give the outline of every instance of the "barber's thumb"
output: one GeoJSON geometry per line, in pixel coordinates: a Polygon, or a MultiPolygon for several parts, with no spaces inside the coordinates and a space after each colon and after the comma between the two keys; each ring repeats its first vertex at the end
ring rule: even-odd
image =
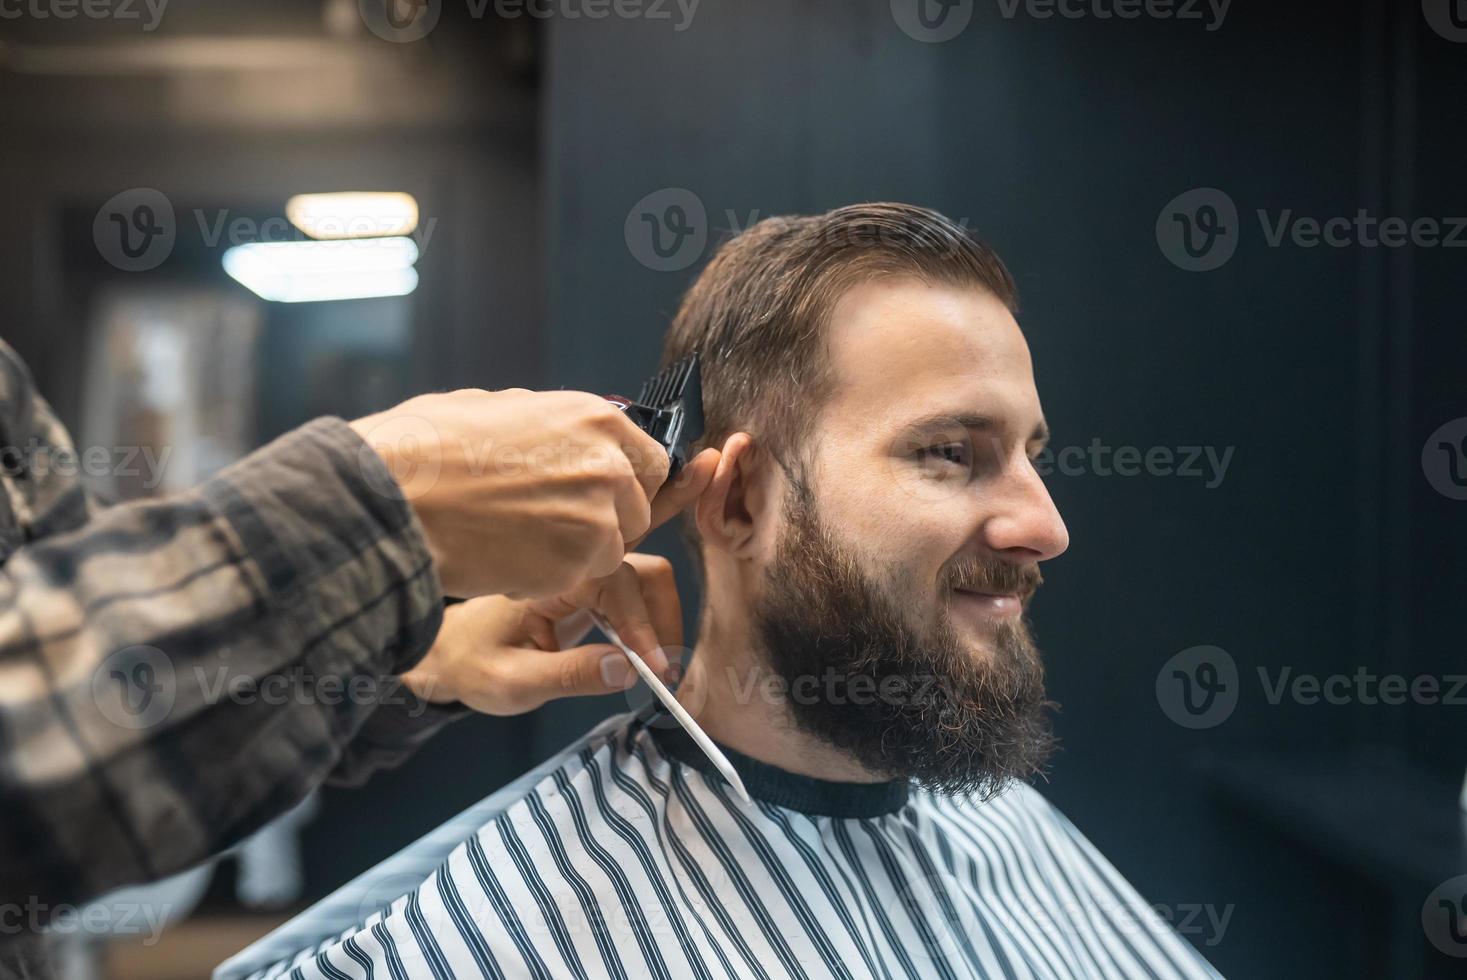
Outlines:
{"type": "Polygon", "coordinates": [[[721,451],[715,448],[705,448],[695,455],[681,471],[661,488],[657,496],[667,498],[677,506],[683,507],[697,499],[712,481],[721,459],[721,451]]]}

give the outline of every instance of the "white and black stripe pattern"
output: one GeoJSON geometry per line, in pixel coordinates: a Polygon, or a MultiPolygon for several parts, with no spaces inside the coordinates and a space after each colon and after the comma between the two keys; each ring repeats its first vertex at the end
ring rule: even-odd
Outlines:
{"type": "Polygon", "coordinates": [[[757,802],[744,805],[657,710],[611,718],[570,748],[222,966],[216,978],[416,980],[420,978],[833,978],[899,980],[982,977],[1211,978],[1217,973],[1161,919],[1067,819],[1030,787],[1019,785],[981,805],[900,786],[836,784],[788,774],[729,751],[757,802]],[[420,884],[359,924],[350,921],[376,879],[412,883],[414,866],[424,873],[420,884]]]}

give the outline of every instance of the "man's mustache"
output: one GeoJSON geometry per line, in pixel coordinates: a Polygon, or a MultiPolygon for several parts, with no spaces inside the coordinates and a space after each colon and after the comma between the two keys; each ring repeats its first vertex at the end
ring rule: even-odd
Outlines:
{"type": "Polygon", "coordinates": [[[944,572],[941,584],[947,589],[979,592],[991,594],[1017,594],[1026,605],[1043,580],[1037,564],[1018,565],[1001,561],[988,559],[966,558],[950,564],[944,572]]]}

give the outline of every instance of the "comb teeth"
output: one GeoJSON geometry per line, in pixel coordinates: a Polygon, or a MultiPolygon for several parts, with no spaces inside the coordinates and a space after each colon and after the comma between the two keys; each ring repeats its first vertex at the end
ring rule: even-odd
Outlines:
{"type": "Polygon", "coordinates": [[[681,360],[669,365],[644,384],[637,398],[637,402],[652,408],[661,409],[666,408],[680,399],[690,377],[696,366],[697,355],[693,354],[681,360]]]}

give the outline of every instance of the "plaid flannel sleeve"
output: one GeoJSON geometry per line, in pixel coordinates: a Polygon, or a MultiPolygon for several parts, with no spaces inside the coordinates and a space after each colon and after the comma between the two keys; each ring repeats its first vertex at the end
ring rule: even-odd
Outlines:
{"type": "MultiPolygon", "coordinates": [[[[75,526],[18,542],[0,576],[0,900],[77,901],[120,885],[176,873],[227,846],[291,806],[330,775],[357,782],[374,767],[395,762],[454,713],[418,702],[392,680],[425,654],[442,620],[442,596],[419,524],[377,455],[340,419],[320,419],[288,434],[183,495],[84,514],[75,526]]],[[[19,403],[13,389],[4,401],[7,411],[19,403]]]]}

